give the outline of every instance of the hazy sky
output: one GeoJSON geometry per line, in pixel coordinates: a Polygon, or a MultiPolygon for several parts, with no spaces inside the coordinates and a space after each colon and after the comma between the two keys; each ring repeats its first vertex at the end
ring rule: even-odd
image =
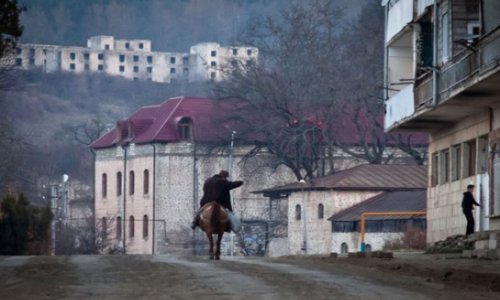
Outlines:
{"type": "MultiPolygon", "coordinates": [[[[23,14],[22,19],[25,30],[20,42],[31,43],[71,45],[85,46],[88,37],[95,35],[112,35],[118,38],[136,38],[151,39],[153,50],[158,51],[188,51],[190,46],[197,43],[211,41],[218,42],[222,44],[233,44],[235,39],[245,28],[251,22],[262,15],[275,14],[287,6],[292,1],[288,0],[84,0],[21,0],[29,9],[23,14]]],[[[353,19],[364,2],[377,0],[338,0],[334,2],[346,8],[346,16],[353,19]]]]}

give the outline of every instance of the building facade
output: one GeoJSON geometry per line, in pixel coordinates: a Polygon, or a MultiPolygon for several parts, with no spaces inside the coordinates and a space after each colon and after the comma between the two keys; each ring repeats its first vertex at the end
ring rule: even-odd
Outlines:
{"type": "Polygon", "coordinates": [[[15,65],[23,69],[41,68],[47,72],[62,71],[78,73],[86,72],[97,73],[101,72],[109,75],[120,76],[133,80],[148,80],[167,83],[178,81],[187,81],[222,80],[224,72],[241,65],[255,63],[258,56],[258,49],[253,47],[238,47],[232,46],[224,47],[216,43],[203,43],[192,46],[189,52],[158,52],[152,51],[150,40],[132,40],[116,39],[112,36],[95,36],[88,39],[86,47],[65,46],[32,44],[18,44],[15,56],[15,65]]]}
{"type": "Polygon", "coordinates": [[[497,152],[500,133],[500,1],[488,0],[383,0],[386,12],[385,57],[386,107],[385,131],[417,131],[430,133],[427,208],[427,242],[432,243],[452,235],[465,233],[466,222],[461,209],[462,194],[468,184],[476,184],[475,197],[482,207],[475,210],[476,230],[500,229],[500,165],[497,152]]]}

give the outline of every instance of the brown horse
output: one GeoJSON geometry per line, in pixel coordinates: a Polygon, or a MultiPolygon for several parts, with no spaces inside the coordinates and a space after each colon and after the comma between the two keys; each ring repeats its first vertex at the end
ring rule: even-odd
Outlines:
{"type": "Polygon", "coordinates": [[[229,220],[228,215],[224,209],[224,207],[217,203],[212,201],[204,205],[201,209],[198,225],[206,234],[208,238],[209,242],[209,253],[210,259],[220,260],[220,251],[221,241],[224,233],[228,225],[229,220]],[[216,250],[214,256],[213,241],[213,234],[217,234],[216,250]]]}

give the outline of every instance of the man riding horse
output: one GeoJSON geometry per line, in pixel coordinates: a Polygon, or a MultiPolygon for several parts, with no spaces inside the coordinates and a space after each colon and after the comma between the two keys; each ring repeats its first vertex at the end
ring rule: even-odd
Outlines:
{"type": "MultiPolygon", "coordinates": [[[[204,206],[207,202],[213,201],[217,202],[225,208],[232,212],[232,207],[230,194],[230,190],[234,189],[242,185],[243,181],[228,181],[229,173],[225,170],[221,170],[219,173],[209,178],[204,182],[203,189],[203,194],[202,198],[200,202],[200,208],[204,206]]],[[[191,228],[194,230],[199,224],[199,217],[201,212],[201,208],[196,215],[193,222],[192,221],[191,228]]],[[[229,232],[230,229],[226,230],[229,232]]]]}

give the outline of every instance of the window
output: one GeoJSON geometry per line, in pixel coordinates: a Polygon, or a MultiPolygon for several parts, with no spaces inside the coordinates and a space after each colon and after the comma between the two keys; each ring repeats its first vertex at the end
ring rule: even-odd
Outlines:
{"type": "Polygon", "coordinates": [[[477,169],[478,174],[483,174],[488,172],[488,153],[489,149],[488,142],[488,135],[485,135],[478,138],[478,164],[477,162],[478,171],[477,169]]]}
{"type": "Polygon", "coordinates": [[[183,57],[183,64],[186,65],[189,63],[189,58],[187,57],[183,57]]]}
{"type": "Polygon", "coordinates": [[[75,60],[76,56],[76,54],[72,52],[71,54],[70,52],[70,58],[71,60],[75,60]]]}
{"type": "Polygon", "coordinates": [[[442,15],[441,25],[442,51],[442,57],[444,62],[448,60],[449,54],[449,20],[448,18],[449,16],[447,12],[442,15]]]}
{"type": "Polygon", "coordinates": [[[463,153],[464,151],[463,158],[464,156],[463,163],[463,176],[464,178],[472,176],[476,174],[476,140],[474,139],[469,141],[468,141],[463,144],[463,153]]]}
{"type": "Polygon", "coordinates": [[[109,44],[105,44],[105,50],[109,50],[110,49],[110,45],[109,44]]]}
{"type": "Polygon", "coordinates": [[[89,64],[85,64],[84,66],[84,70],[88,71],[89,69],[90,71],[90,65],[89,64]]]}
{"type": "Polygon", "coordinates": [[[237,48],[233,48],[232,50],[232,54],[235,55],[239,54],[238,53],[238,49],[237,48]]]}
{"type": "Polygon", "coordinates": [[[176,72],[176,68],[170,68],[170,74],[175,74],[176,72]]]}
{"type": "Polygon", "coordinates": [[[36,56],[35,55],[35,49],[34,48],[30,48],[29,51],[29,53],[30,57],[36,56]]]}
{"type": "Polygon", "coordinates": [[[133,68],[133,72],[137,73],[138,71],[139,73],[139,67],[138,66],[134,66],[133,68]]]}
{"type": "Polygon", "coordinates": [[[451,175],[451,180],[454,181],[459,180],[461,177],[461,172],[462,170],[461,165],[462,153],[461,149],[461,145],[456,145],[452,147],[451,167],[452,171],[451,175]]]}
{"type": "Polygon", "coordinates": [[[125,48],[128,49],[130,48],[130,43],[128,42],[125,43],[125,48]]]}
{"type": "Polygon", "coordinates": [[[144,170],[143,179],[143,193],[145,194],[149,194],[149,172],[146,168],[146,170],[144,170]]]}
{"type": "Polygon", "coordinates": [[[119,61],[121,62],[125,62],[125,55],[119,55],[119,61]]]}
{"type": "Polygon", "coordinates": [[[147,62],[148,64],[152,64],[153,60],[153,57],[151,56],[147,56],[147,62]]]}
{"type": "Polygon", "coordinates": [[[212,61],[211,63],[211,67],[216,67],[217,65],[215,61],[212,61]]]}
{"type": "Polygon", "coordinates": [[[149,223],[148,216],[146,215],[144,215],[143,220],[143,238],[147,238],[148,236],[148,230],[149,232],[148,227],[149,223]]]}
{"type": "Polygon", "coordinates": [[[70,65],[70,70],[75,70],[75,65],[76,64],[72,63],[70,65]]]}
{"type": "Polygon", "coordinates": [[[17,58],[16,61],[16,65],[18,66],[22,66],[22,59],[21,58],[17,58]]]}
{"type": "Polygon", "coordinates": [[[246,61],[246,66],[249,67],[253,66],[253,61],[254,60],[250,59],[246,61]]]}
{"type": "Polygon", "coordinates": [[[231,64],[233,67],[237,67],[238,63],[238,61],[236,60],[231,60],[231,64]]]}
{"type": "Polygon", "coordinates": [[[440,152],[440,169],[439,167],[440,174],[440,184],[444,184],[448,182],[449,182],[450,178],[449,173],[450,151],[447,149],[440,152]]]}
{"type": "Polygon", "coordinates": [[[102,175],[102,197],[105,198],[107,197],[107,175],[108,174],[104,173],[102,175]]]}
{"type": "Polygon", "coordinates": [[[477,42],[481,34],[481,27],[479,22],[475,21],[471,22],[468,22],[467,27],[467,35],[470,37],[467,41],[469,45],[470,45],[477,42]]]}
{"type": "Polygon", "coordinates": [[[29,63],[31,66],[35,65],[35,61],[32,57],[30,60],[29,58],[29,63]]]}
{"type": "Polygon", "coordinates": [[[16,54],[18,55],[22,53],[22,49],[20,48],[16,48],[16,54]]]}
{"type": "Polygon", "coordinates": [[[139,56],[138,55],[134,55],[133,57],[133,61],[135,62],[139,62],[139,56]]]}
{"type": "Polygon", "coordinates": [[[144,43],[139,43],[139,49],[143,49],[144,47],[144,43]]]}
{"type": "Polygon", "coordinates": [[[120,72],[124,72],[125,71],[125,67],[123,66],[119,66],[119,70],[120,72]]]}
{"type": "Polygon", "coordinates": [[[300,205],[296,205],[295,210],[295,220],[301,220],[301,207],[300,205]]]}
{"type": "Polygon", "coordinates": [[[176,58],[175,57],[171,57],[170,59],[170,63],[173,64],[177,63],[176,62],[176,58]]]}
{"type": "Polygon", "coordinates": [[[216,77],[216,73],[215,72],[211,72],[210,75],[210,79],[214,80],[216,77]]]}
{"type": "Polygon", "coordinates": [[[190,141],[192,138],[192,121],[188,118],[184,118],[180,120],[178,124],[179,136],[179,140],[182,141],[190,141]]]}
{"type": "Polygon", "coordinates": [[[252,49],[247,49],[247,54],[248,56],[252,55],[252,49]]]}
{"type": "Polygon", "coordinates": [[[120,239],[122,235],[122,221],[121,217],[117,217],[116,224],[116,238],[120,239]]]}
{"type": "Polygon", "coordinates": [[[372,250],[372,246],[370,244],[366,244],[365,247],[365,251],[367,252],[371,252],[372,250]]]}
{"type": "Polygon", "coordinates": [[[130,195],[134,195],[135,189],[135,175],[134,171],[130,171],[129,176],[129,193],[130,195]]]}
{"type": "Polygon", "coordinates": [[[102,238],[106,238],[107,234],[107,219],[106,217],[102,217],[101,222],[101,232],[102,238]]]}
{"type": "Polygon", "coordinates": [[[129,221],[129,237],[133,238],[135,234],[135,220],[133,216],[130,216],[129,221]]]}
{"type": "Polygon", "coordinates": [[[121,172],[117,172],[116,177],[116,194],[117,196],[121,196],[122,192],[122,174],[121,172]]]}
{"type": "Polygon", "coordinates": [[[343,253],[348,253],[348,245],[346,243],[342,243],[341,246],[340,252],[343,253]]]}
{"type": "Polygon", "coordinates": [[[319,204],[318,207],[318,219],[323,219],[324,217],[324,208],[323,204],[319,204]]]}
{"type": "Polygon", "coordinates": [[[183,75],[186,76],[189,74],[189,69],[187,68],[183,68],[183,75]]]}
{"type": "Polygon", "coordinates": [[[152,67],[147,67],[147,73],[152,73],[152,67]]]}
{"type": "Polygon", "coordinates": [[[102,53],[99,53],[98,56],[98,60],[103,60],[103,56],[104,57],[102,53]]]}
{"type": "Polygon", "coordinates": [[[211,57],[215,57],[217,54],[218,53],[214,50],[212,50],[211,53],[211,57]]]}
{"type": "Polygon", "coordinates": [[[103,65],[101,64],[98,65],[98,70],[101,71],[103,71],[103,65]]]}

